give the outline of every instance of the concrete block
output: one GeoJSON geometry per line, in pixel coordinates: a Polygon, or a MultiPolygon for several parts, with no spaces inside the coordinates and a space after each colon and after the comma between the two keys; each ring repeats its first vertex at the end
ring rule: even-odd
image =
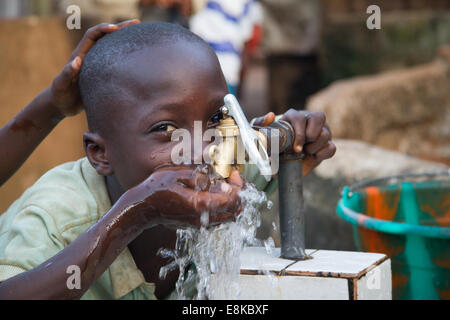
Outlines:
{"type": "MultiPolygon", "coordinates": [[[[238,299],[249,300],[286,300],[374,300],[378,299],[387,300],[392,299],[391,262],[385,254],[326,250],[305,250],[311,259],[299,261],[280,258],[280,249],[275,247],[269,255],[263,247],[249,247],[244,249],[241,255],[241,266],[240,285],[241,293],[238,299]]],[[[211,299],[226,299],[218,294],[211,299]]]]}

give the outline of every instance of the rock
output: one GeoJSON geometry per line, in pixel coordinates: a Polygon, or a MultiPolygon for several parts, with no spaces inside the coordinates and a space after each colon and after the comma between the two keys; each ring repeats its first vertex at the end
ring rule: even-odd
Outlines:
{"type": "Polygon", "coordinates": [[[324,179],[335,179],[338,177],[350,184],[365,179],[375,178],[410,173],[424,173],[449,170],[446,165],[423,160],[394,151],[388,150],[359,141],[354,140],[336,139],[334,140],[337,150],[333,158],[325,161],[315,169],[315,173],[320,177],[324,179]]]}
{"type": "Polygon", "coordinates": [[[386,72],[371,76],[363,76],[335,82],[310,98],[307,105],[308,110],[319,110],[325,112],[334,137],[340,138],[361,140],[369,143],[424,159],[438,161],[450,164],[450,56],[448,48],[443,48],[439,57],[430,63],[410,68],[386,72]]]}

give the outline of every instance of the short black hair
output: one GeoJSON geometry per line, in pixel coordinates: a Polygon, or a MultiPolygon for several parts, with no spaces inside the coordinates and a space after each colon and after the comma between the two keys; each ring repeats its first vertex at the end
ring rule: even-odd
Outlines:
{"type": "Polygon", "coordinates": [[[98,130],[101,122],[102,114],[100,106],[112,101],[115,93],[117,93],[117,88],[113,88],[113,82],[117,63],[124,60],[125,56],[143,49],[175,42],[180,40],[203,45],[212,50],[207,43],[187,29],[181,26],[175,24],[163,22],[145,22],[139,24],[131,25],[104,36],[90,49],[84,58],[79,78],[79,85],[82,102],[86,112],[88,122],[89,130],[94,131],[98,130]]]}

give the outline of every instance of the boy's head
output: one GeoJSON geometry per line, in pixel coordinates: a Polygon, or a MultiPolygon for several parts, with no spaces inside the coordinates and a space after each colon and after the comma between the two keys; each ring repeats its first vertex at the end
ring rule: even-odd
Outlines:
{"type": "Polygon", "coordinates": [[[91,163],[99,174],[107,176],[113,174],[124,191],[144,180],[158,167],[171,164],[171,148],[179,142],[172,142],[170,131],[179,128],[185,128],[193,134],[194,121],[202,121],[204,129],[215,124],[217,111],[223,104],[223,98],[228,92],[227,86],[214,51],[201,39],[186,29],[172,24],[171,23],[143,23],[126,27],[103,37],[88,53],[84,59],[79,79],[80,90],[87,117],[90,132],[84,135],[86,153],[91,163]]]}

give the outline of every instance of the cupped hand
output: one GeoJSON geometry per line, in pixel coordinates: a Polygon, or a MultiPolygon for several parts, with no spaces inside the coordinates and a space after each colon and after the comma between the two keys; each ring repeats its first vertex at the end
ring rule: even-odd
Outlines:
{"type": "Polygon", "coordinates": [[[127,210],[138,216],[141,225],[145,228],[158,224],[176,228],[191,226],[197,228],[203,226],[207,227],[234,220],[241,210],[241,200],[238,193],[244,186],[244,182],[237,171],[233,171],[228,180],[221,179],[204,170],[199,170],[194,167],[176,166],[160,168],[142,183],[126,192],[119,201],[125,201],[131,205],[127,210]]]}

